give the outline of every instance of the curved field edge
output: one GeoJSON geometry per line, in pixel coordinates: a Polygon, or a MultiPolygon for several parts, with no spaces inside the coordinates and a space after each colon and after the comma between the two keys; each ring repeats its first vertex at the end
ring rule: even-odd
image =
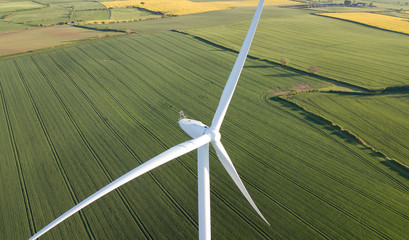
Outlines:
{"type": "MultiPolygon", "coordinates": [[[[128,36],[109,39],[0,60],[0,64],[18,62],[26,79],[48,131],[53,139],[66,167],[67,174],[81,199],[109,181],[103,169],[97,166],[86,142],[93,146],[114,179],[138,164],[132,152],[138,153],[141,159],[147,160],[164,149],[186,139],[177,126],[177,112],[183,108],[193,119],[211,119],[222,89],[236,55],[180,34],[163,33],[146,36],[128,36]],[[64,105],[81,130],[76,129],[64,105]],[[48,77],[55,89],[51,88],[44,76],[48,77]],[[87,140],[81,139],[81,131],[87,140]]],[[[407,207],[397,201],[407,196],[404,180],[385,169],[374,156],[354,145],[327,134],[318,134],[317,130],[326,131],[322,128],[313,128],[300,119],[281,111],[277,105],[267,106],[259,95],[274,87],[283,87],[302,82],[318,86],[326,84],[318,80],[275,65],[250,59],[245,68],[223,128],[223,140],[237,168],[263,212],[275,225],[271,228],[263,225],[236,189],[229,187],[232,183],[216,159],[212,157],[212,179],[214,236],[218,238],[239,239],[244,236],[257,239],[309,237],[314,238],[338,238],[342,236],[358,237],[364,234],[372,237],[399,238],[407,231],[407,207]],[[387,220],[401,222],[398,226],[390,225],[387,220]]],[[[123,192],[152,236],[160,237],[172,233],[176,237],[196,237],[196,228],[182,210],[177,208],[153,181],[147,175],[123,187],[123,192]],[[185,227],[183,232],[169,227],[169,221],[185,227]]],[[[196,202],[195,153],[152,172],[180,205],[196,220],[196,202]]],[[[84,211],[95,234],[100,235],[129,237],[137,231],[132,221],[125,223],[131,217],[118,195],[113,194],[84,211]]],[[[43,209],[36,209],[34,216],[42,225],[60,214],[69,204],[70,197],[64,206],[49,204],[43,209]],[[41,211],[52,213],[41,217],[41,211]],[[49,206],[58,208],[51,212],[49,206]]],[[[9,92],[11,86],[21,90],[24,98],[19,101],[6,101],[33,109],[32,105],[19,81],[7,81],[9,92]]],[[[56,238],[68,228],[82,226],[79,216],[69,224],[62,225],[52,236],[56,238]]],[[[31,110],[22,119],[31,120],[35,113],[31,110]]],[[[39,150],[50,151],[46,140],[39,150]]],[[[6,73],[18,74],[11,67],[6,73]]],[[[61,175],[58,181],[64,186],[61,175]]],[[[35,129],[41,130],[41,125],[36,125],[35,129]]],[[[20,140],[25,135],[20,131],[20,140]]],[[[39,193],[44,191],[39,184],[39,193]]],[[[30,146],[21,144],[25,149],[30,146]]]]}
{"type": "Polygon", "coordinates": [[[377,153],[395,162],[408,172],[409,169],[407,160],[408,152],[405,139],[407,130],[405,127],[407,118],[404,111],[399,110],[407,105],[404,99],[407,93],[407,87],[394,87],[378,93],[354,93],[336,92],[308,94],[297,95],[286,100],[302,108],[306,111],[321,117],[345,130],[359,141],[366,146],[371,148],[377,153]]]}

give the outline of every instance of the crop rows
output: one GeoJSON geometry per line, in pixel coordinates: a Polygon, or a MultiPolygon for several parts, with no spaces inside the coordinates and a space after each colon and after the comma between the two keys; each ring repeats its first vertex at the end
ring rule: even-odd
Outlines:
{"type": "Polygon", "coordinates": [[[24,201],[25,209],[29,225],[30,233],[33,234],[35,233],[36,229],[33,216],[31,209],[30,202],[30,198],[27,192],[27,187],[25,181],[24,175],[19,154],[14,135],[13,130],[8,111],[7,104],[4,94],[3,87],[0,81],[0,94],[2,102],[3,107],[3,111],[5,118],[8,132],[9,138],[11,145],[13,154],[17,169],[18,173],[19,182],[23,197],[24,201]]]}
{"type": "MultiPolygon", "coordinates": [[[[68,108],[59,95],[47,76],[42,70],[35,59],[31,57],[31,59],[41,73],[41,74],[57,98],[71,122],[80,136],[86,146],[94,158],[98,165],[104,173],[108,180],[111,182],[114,180],[113,178],[107,170],[100,158],[94,149],[90,144],[86,137],[73,117],[68,108]]],[[[140,228],[144,234],[147,239],[152,239],[152,238],[147,231],[145,227],[137,215],[120,189],[116,190],[123,203],[129,211],[133,218],[140,228]]]]}
{"type": "MultiPolygon", "coordinates": [[[[21,160],[27,184],[27,194],[30,198],[32,214],[38,229],[82,199],[109,182],[173,145],[187,139],[177,124],[177,111],[184,110],[190,117],[209,122],[216,108],[221,92],[236,55],[178,33],[161,33],[149,35],[119,37],[2,60],[1,64],[11,64],[10,78],[3,87],[2,106],[15,115],[8,117],[16,137],[18,150],[28,151],[30,147],[23,144],[22,139],[30,138],[23,132],[14,130],[24,127],[24,122],[15,117],[19,103],[28,110],[22,113],[42,139],[39,150],[49,155],[42,165],[49,167],[62,194],[67,198],[63,201],[54,194],[47,194],[47,205],[54,209],[41,208],[37,197],[33,192],[48,192],[41,182],[31,180],[42,171],[30,166],[41,158],[27,154],[21,160]],[[12,101],[14,95],[22,101],[12,101]]],[[[293,238],[336,239],[341,237],[358,238],[363,237],[403,239],[407,233],[409,210],[404,201],[407,197],[407,180],[382,164],[380,160],[355,144],[341,138],[326,126],[304,121],[302,114],[263,97],[270,88],[289,89],[293,84],[304,83],[315,87],[328,85],[311,77],[259,61],[248,60],[222,128],[223,142],[255,202],[272,225],[268,227],[256,215],[217,161],[214,152],[211,153],[212,218],[214,239],[260,239],[293,238]]],[[[96,239],[112,237],[158,239],[171,235],[179,239],[189,239],[197,236],[196,161],[195,154],[188,154],[135,180],[83,210],[96,239]]],[[[49,238],[58,238],[73,229],[83,228],[76,236],[82,239],[92,238],[85,230],[82,218],[77,216],[50,232],[49,238]]],[[[13,141],[6,135],[11,147],[13,141]]]]}
{"type": "MultiPolygon", "coordinates": [[[[143,162],[140,158],[131,148],[124,140],[118,132],[118,131],[113,128],[98,109],[95,105],[78,86],[74,81],[73,83],[76,87],[82,94],[87,100],[90,105],[101,119],[107,127],[111,132],[118,140],[141,165],[143,162]]],[[[107,94],[129,118],[133,120],[141,127],[141,123],[137,121],[135,117],[131,115],[129,111],[104,87],[101,83],[99,83],[97,79],[82,66],[78,65],[96,84],[104,90],[107,94]]],[[[163,186],[154,176],[150,171],[148,174],[152,179],[166,195],[170,200],[186,217],[190,221],[193,226],[197,225],[196,221],[194,220],[174,198],[163,186]]],[[[75,60],[71,58],[72,57],[68,54],[65,55],[68,56],[75,62],[75,60]]],[[[152,133],[149,131],[146,132],[152,136],[152,133]]],[[[62,70],[61,66],[58,67],[62,70]]],[[[145,127],[142,128],[146,131],[145,127]]]]}
{"type": "MultiPolygon", "coordinates": [[[[126,114],[129,118],[133,120],[136,124],[149,134],[157,142],[162,146],[164,150],[170,148],[139,121],[126,109],[125,109],[105,87],[99,84],[99,86],[105,90],[108,94],[118,105],[126,114]]],[[[220,199],[232,209],[236,213],[244,220],[250,224],[254,228],[263,235],[265,239],[271,239],[261,229],[250,220],[242,213],[238,209],[234,208],[234,204],[230,203],[223,199],[221,195],[214,190],[212,190],[212,194],[215,194],[216,197],[220,199]]],[[[196,220],[192,219],[190,215],[184,210],[182,206],[180,206],[159,182],[155,179],[158,183],[161,188],[168,196],[173,203],[186,215],[187,219],[191,222],[196,226],[197,225],[196,220]]],[[[197,176],[194,171],[181,161],[178,162],[194,177],[197,178],[197,176]]],[[[131,89],[127,84],[121,81],[121,83],[126,89],[131,89]]],[[[87,57],[92,58],[92,57],[82,50],[82,51],[87,57]]],[[[173,120],[168,118],[164,117],[165,120],[169,121],[173,120]]],[[[136,95],[138,94],[134,91],[131,91],[136,95]]],[[[108,53],[106,57],[111,57],[108,53]]],[[[101,51],[100,49],[96,48],[96,50],[101,51]]],[[[144,101],[141,97],[140,101],[144,101]]],[[[154,108],[153,111],[158,112],[154,108]]],[[[156,113],[160,116],[162,114],[156,113]]],[[[129,68],[126,70],[131,71],[129,68]]],[[[115,74],[110,73],[114,76],[115,74]]],[[[182,134],[183,132],[179,129],[182,134]]],[[[125,68],[127,66],[122,66],[125,68]]],[[[97,65],[101,65],[100,63],[97,65]]]]}
{"type": "MultiPolygon", "coordinates": [[[[67,174],[62,165],[61,160],[52,140],[49,134],[46,126],[44,123],[38,108],[28,87],[25,79],[19,67],[14,60],[14,64],[20,77],[20,79],[27,94],[29,98],[36,115],[37,119],[41,126],[43,132],[47,140],[49,146],[52,152],[53,156],[64,179],[65,184],[68,189],[73,200],[74,204],[78,204],[79,202],[78,198],[73,190],[70,182],[67,176],[67,174]]],[[[88,221],[86,217],[81,211],[80,213],[81,219],[85,228],[90,239],[95,239],[95,236],[93,234],[88,221]]]]}

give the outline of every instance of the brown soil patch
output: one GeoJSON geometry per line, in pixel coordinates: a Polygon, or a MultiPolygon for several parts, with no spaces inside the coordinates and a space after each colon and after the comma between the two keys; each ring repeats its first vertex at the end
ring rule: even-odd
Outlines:
{"type": "Polygon", "coordinates": [[[99,33],[101,32],[92,30],[78,28],[66,25],[58,26],[39,28],[12,31],[3,33],[0,33],[0,56],[31,51],[39,49],[52,47],[69,43],[91,39],[96,39],[99,33]]]}
{"type": "Polygon", "coordinates": [[[294,84],[293,87],[295,90],[304,91],[313,89],[313,87],[311,85],[307,84],[294,84]]]}

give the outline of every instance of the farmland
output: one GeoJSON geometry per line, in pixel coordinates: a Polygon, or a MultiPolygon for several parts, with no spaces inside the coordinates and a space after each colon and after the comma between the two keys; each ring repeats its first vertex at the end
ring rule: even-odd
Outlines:
{"type": "Polygon", "coordinates": [[[322,13],[319,15],[326,16],[346,20],[364,24],[371,26],[402,33],[409,34],[409,23],[407,18],[397,17],[379,14],[375,13],[363,12],[350,12],[348,13],[322,13]]]}
{"type": "MultiPolygon", "coordinates": [[[[264,12],[260,27],[255,39],[255,44],[249,55],[279,63],[281,58],[286,57],[290,59],[290,66],[306,71],[312,65],[317,65],[320,69],[319,75],[333,79],[371,89],[380,89],[390,86],[407,84],[406,68],[409,57],[402,49],[407,48],[407,36],[396,33],[392,33],[371,28],[353,23],[312,15],[304,10],[272,8],[264,12]],[[275,39],[274,43],[270,39],[275,39]]],[[[188,33],[228,48],[235,46],[240,46],[240,42],[244,35],[249,22],[245,22],[209,28],[193,29],[187,31],[188,33]]]]}
{"type": "MultiPolygon", "coordinates": [[[[135,7],[142,8],[146,9],[150,11],[157,12],[169,15],[181,15],[198,13],[207,12],[213,11],[224,10],[234,7],[240,7],[257,6],[258,1],[254,0],[228,1],[200,1],[178,0],[153,0],[144,2],[138,1],[127,1],[104,1],[100,3],[104,4],[108,8],[117,8],[135,7]]],[[[266,5],[291,5],[298,3],[290,0],[266,0],[266,5]]]]}
{"type": "Polygon", "coordinates": [[[28,1],[8,2],[1,2],[0,0],[0,13],[7,12],[18,11],[30,9],[42,8],[44,6],[42,5],[34,2],[28,1]]]}
{"type": "MultiPolygon", "coordinates": [[[[59,45],[63,45],[91,39],[97,39],[102,33],[96,31],[85,29],[76,28],[69,26],[55,26],[53,27],[28,29],[11,31],[0,33],[0,56],[15,54],[30,51],[46,48],[51,48],[59,45]]],[[[111,35],[117,35],[121,33],[111,33],[111,35]]]]}
{"type": "MultiPolygon", "coordinates": [[[[2,155],[10,171],[1,177],[1,182],[12,182],[1,187],[1,196],[5,196],[1,217],[1,231],[8,238],[24,239],[76,203],[117,177],[169,147],[187,139],[177,125],[178,111],[183,110],[190,117],[209,123],[215,109],[226,78],[235,58],[234,54],[178,33],[160,33],[148,35],[120,37],[44,51],[24,56],[7,58],[0,61],[1,107],[2,114],[0,120],[7,130],[1,133],[1,146],[7,154],[2,155]]],[[[408,221],[409,209],[405,203],[409,190],[407,177],[382,158],[371,155],[371,151],[348,139],[339,138],[337,129],[311,122],[303,112],[293,110],[283,102],[268,100],[270,88],[291,89],[294,84],[304,83],[316,88],[327,87],[328,83],[278,66],[249,59],[223,127],[223,141],[246,185],[272,226],[266,226],[251,210],[236,188],[228,187],[232,183],[212,153],[212,192],[213,238],[217,239],[330,238],[383,238],[403,239],[409,234],[408,221]]],[[[193,239],[197,233],[195,153],[192,153],[143,176],[94,204],[46,235],[43,239],[111,239],[115,238],[160,239],[172,236],[176,239],[193,239]]]]}
{"type": "MultiPolygon", "coordinates": [[[[251,208],[224,170],[213,151],[211,157],[212,239],[406,239],[409,234],[409,169],[390,158],[407,165],[407,114],[401,110],[407,108],[407,91],[381,91],[387,87],[408,85],[406,45],[408,36],[343,21],[309,14],[318,10],[266,6],[252,48],[221,130],[223,142],[245,185],[271,226],[266,225],[251,208]],[[322,70],[314,75],[306,71],[313,63],[322,70]],[[280,63],[283,56],[289,59],[288,67],[280,63]],[[285,98],[288,93],[296,95],[285,98]]],[[[129,29],[137,33],[58,47],[21,55],[0,58],[0,127],[0,239],[26,239],[67,210],[113,180],[165,150],[189,138],[178,126],[179,111],[183,110],[189,118],[198,119],[209,125],[253,12],[253,6],[144,21],[111,24],[89,25],[96,28],[129,29]]],[[[146,174],[97,201],[44,235],[42,239],[197,239],[197,190],[196,153],[192,152],[146,174]]],[[[47,0],[39,0],[40,4],[51,4],[38,11],[33,23],[39,19],[40,10],[49,11],[50,6],[64,10],[64,21],[75,16],[84,20],[108,14],[109,18],[121,19],[134,15],[135,8],[115,8],[107,10],[101,3],[67,1],[59,3],[47,0]]],[[[26,24],[21,14],[20,25],[34,27],[26,24]]],[[[32,30],[48,31],[53,28],[37,28],[32,30]]],[[[28,35],[30,29],[21,32],[28,35]]]]}

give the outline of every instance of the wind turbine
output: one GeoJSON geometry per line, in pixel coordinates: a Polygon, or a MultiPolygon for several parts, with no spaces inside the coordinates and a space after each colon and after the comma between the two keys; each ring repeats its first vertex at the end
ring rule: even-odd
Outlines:
{"type": "Polygon", "coordinates": [[[264,0],[260,0],[251,24],[238,56],[234,65],[222,94],[219,104],[210,127],[199,121],[186,118],[179,120],[179,125],[192,139],[175,146],[169,149],[132,170],[117,179],[101,189],[78,204],[53,221],[30,238],[29,240],[36,239],[66,219],[98,199],[126,183],[147,172],[161,165],[198,148],[198,198],[199,220],[199,240],[211,240],[210,209],[210,189],[209,166],[209,143],[211,143],[217,154],[222,164],[247,200],[264,221],[269,224],[255,204],[242,182],[232,162],[220,140],[221,138],[219,131],[245,62],[253,38],[259,21],[264,3],[264,0]]]}

